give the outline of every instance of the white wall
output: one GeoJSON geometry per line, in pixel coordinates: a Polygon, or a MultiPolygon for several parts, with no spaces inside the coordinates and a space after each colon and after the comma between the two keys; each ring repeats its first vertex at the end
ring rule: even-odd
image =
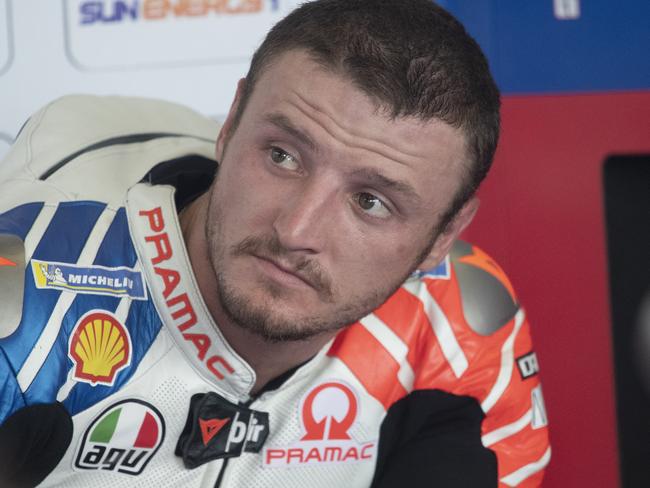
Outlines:
{"type": "Polygon", "coordinates": [[[222,118],[227,111],[238,79],[246,73],[251,54],[270,26],[298,4],[299,0],[0,0],[0,158],[6,153],[12,140],[30,114],[54,98],[71,93],[120,94],[163,98],[183,103],[211,117],[222,118]]]}

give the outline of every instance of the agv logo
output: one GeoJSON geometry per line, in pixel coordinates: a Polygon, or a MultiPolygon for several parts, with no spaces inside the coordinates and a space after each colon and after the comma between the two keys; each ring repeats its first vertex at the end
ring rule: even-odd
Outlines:
{"type": "Polygon", "coordinates": [[[115,403],[99,415],[91,424],[86,431],[78,448],[74,464],[76,468],[90,470],[100,470],[115,471],[132,475],[140,474],[156,453],[165,438],[165,426],[162,416],[158,410],[150,404],[140,400],[130,399],[115,403]]]}

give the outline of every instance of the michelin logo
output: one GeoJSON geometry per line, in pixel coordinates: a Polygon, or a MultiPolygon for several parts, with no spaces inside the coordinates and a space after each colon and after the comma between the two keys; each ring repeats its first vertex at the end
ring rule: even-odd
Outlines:
{"type": "Polygon", "coordinates": [[[141,273],[130,268],[126,267],[80,266],[70,264],[32,260],[31,263],[36,287],[40,289],[56,289],[85,294],[96,294],[112,296],[127,296],[134,299],[146,299],[146,291],[141,273]]]}

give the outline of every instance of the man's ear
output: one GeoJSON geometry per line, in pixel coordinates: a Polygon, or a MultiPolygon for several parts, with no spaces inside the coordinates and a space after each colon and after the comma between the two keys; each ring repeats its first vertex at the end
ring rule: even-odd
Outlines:
{"type": "Polygon", "coordinates": [[[448,254],[454,242],[462,231],[466,228],[473,219],[480,205],[479,199],[474,195],[471,199],[466,202],[453,219],[443,233],[439,235],[430,252],[418,267],[418,269],[425,270],[433,268],[438,265],[443,258],[448,254]]]}
{"type": "Polygon", "coordinates": [[[232,131],[236,128],[234,125],[242,95],[246,84],[246,78],[241,78],[238,82],[234,99],[230,107],[227,117],[222,126],[218,135],[216,145],[216,157],[217,161],[221,162],[226,144],[228,140],[232,135],[232,131]]]}

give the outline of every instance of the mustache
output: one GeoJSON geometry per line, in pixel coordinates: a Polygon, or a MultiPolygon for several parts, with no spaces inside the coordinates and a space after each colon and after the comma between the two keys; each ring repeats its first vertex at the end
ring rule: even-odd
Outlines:
{"type": "Polygon", "coordinates": [[[295,254],[283,246],[278,237],[274,235],[268,236],[250,236],[232,247],[232,255],[237,256],[254,255],[259,257],[282,263],[283,267],[287,268],[292,272],[311,285],[324,300],[331,301],[332,295],[332,288],[331,281],[324,271],[319,263],[303,256],[298,258],[292,255],[295,254]]]}

